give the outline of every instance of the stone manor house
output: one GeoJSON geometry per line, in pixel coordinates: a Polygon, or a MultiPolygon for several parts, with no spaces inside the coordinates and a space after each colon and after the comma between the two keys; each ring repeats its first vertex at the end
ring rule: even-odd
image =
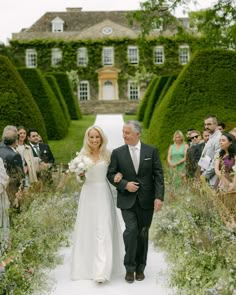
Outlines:
{"type": "Polygon", "coordinates": [[[188,18],[175,18],[175,23],[169,24],[165,22],[165,14],[159,15],[158,22],[153,21],[152,29],[149,34],[146,44],[140,46],[139,38],[141,31],[140,25],[136,22],[130,23],[127,15],[128,11],[84,11],[80,8],[68,8],[63,12],[47,12],[30,27],[12,35],[11,45],[21,60],[21,65],[30,68],[38,68],[44,71],[76,71],[79,79],[77,95],[82,109],[84,105],[90,103],[90,108],[101,101],[105,102],[112,101],[117,104],[130,103],[129,109],[136,108],[146,88],[148,80],[148,74],[164,75],[179,72],[190,59],[190,52],[194,50],[193,41],[189,45],[183,36],[178,37],[178,27],[193,34],[189,29],[188,18]]]}

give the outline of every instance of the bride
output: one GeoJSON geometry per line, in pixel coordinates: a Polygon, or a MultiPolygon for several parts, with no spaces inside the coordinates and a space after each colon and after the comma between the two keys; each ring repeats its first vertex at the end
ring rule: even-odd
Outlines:
{"type": "MultiPolygon", "coordinates": [[[[71,171],[77,172],[77,177],[85,178],[80,195],[77,218],[76,220],[74,234],[72,255],[71,276],[72,280],[83,280],[90,279],[99,283],[103,283],[110,280],[112,275],[119,275],[124,273],[122,260],[124,251],[123,247],[122,235],[116,210],[111,190],[106,178],[107,169],[110,159],[110,153],[107,149],[107,140],[101,128],[96,126],[92,126],[87,129],[84,138],[84,144],[82,150],[77,156],[68,166],[71,171]]],[[[120,181],[121,175],[117,174],[116,181],[120,181]]]]}

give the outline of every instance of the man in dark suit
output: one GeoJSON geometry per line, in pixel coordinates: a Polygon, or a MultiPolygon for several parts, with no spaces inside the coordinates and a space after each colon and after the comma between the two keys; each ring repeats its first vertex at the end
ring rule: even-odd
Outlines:
{"type": "Polygon", "coordinates": [[[50,148],[49,145],[44,143],[40,142],[39,141],[40,138],[37,130],[35,129],[29,129],[27,133],[29,143],[32,149],[34,157],[39,157],[44,163],[48,163],[53,164],[55,161],[54,157],[50,148]]]}
{"type": "Polygon", "coordinates": [[[20,198],[22,194],[24,176],[24,170],[23,163],[22,159],[20,155],[16,150],[18,134],[17,135],[17,130],[15,126],[8,125],[4,129],[2,136],[2,144],[0,148],[0,156],[2,159],[7,173],[9,177],[9,183],[7,187],[7,192],[11,206],[15,205],[16,198],[20,198]]]}
{"type": "Polygon", "coordinates": [[[134,282],[134,278],[140,282],[145,278],[144,271],[146,264],[148,248],[148,236],[149,228],[151,224],[154,210],[157,211],[161,209],[164,196],[164,183],[162,166],[156,148],[150,146],[140,142],[141,126],[138,121],[127,121],[123,127],[123,137],[126,144],[114,150],[113,150],[107,176],[109,180],[117,189],[117,207],[121,209],[122,216],[125,224],[125,230],[123,234],[125,249],[124,263],[126,270],[125,280],[129,283],[134,282]],[[116,179],[117,173],[121,173],[122,178],[117,184],[116,179]]]}
{"type": "Polygon", "coordinates": [[[50,184],[52,182],[52,178],[51,169],[55,161],[53,154],[48,144],[40,142],[39,141],[40,139],[38,131],[35,129],[29,129],[27,133],[29,144],[30,145],[32,149],[36,167],[37,173],[38,178],[45,184],[46,183],[50,184]]]}

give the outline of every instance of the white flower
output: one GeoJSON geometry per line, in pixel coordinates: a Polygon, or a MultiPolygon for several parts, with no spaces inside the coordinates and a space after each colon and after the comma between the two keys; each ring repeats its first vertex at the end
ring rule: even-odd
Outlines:
{"type": "Polygon", "coordinates": [[[76,153],[76,157],[70,161],[68,165],[69,169],[69,171],[75,173],[78,181],[81,182],[84,180],[85,173],[93,166],[93,162],[89,157],[83,156],[78,153],[76,153]]]}
{"type": "Polygon", "coordinates": [[[236,163],[232,168],[233,171],[236,172],[236,163]]]}

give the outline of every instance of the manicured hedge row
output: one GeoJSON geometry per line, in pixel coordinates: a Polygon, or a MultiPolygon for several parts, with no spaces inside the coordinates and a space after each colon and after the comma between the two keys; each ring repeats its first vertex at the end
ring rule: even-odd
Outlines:
{"type": "Polygon", "coordinates": [[[44,139],[45,142],[47,142],[47,134],[43,117],[31,93],[23,81],[21,77],[13,65],[6,56],[0,56],[0,71],[1,75],[0,84],[0,133],[2,133],[3,128],[7,125],[14,125],[16,126],[23,125],[26,129],[31,128],[37,128],[39,132],[44,139]]]}
{"type": "Polygon", "coordinates": [[[61,108],[54,94],[47,81],[43,76],[40,70],[36,69],[20,68],[18,70],[23,79],[30,90],[41,112],[44,119],[47,131],[48,137],[50,139],[61,139],[65,137],[67,133],[68,129],[68,125],[64,116],[61,108]]]}
{"type": "Polygon", "coordinates": [[[77,98],[76,97],[73,92],[72,87],[68,78],[67,74],[63,72],[53,72],[49,74],[51,74],[55,77],[60,88],[62,94],[67,105],[71,120],[75,120],[83,118],[82,117],[82,116],[78,102],[77,98]]]}
{"type": "Polygon", "coordinates": [[[154,109],[158,101],[158,99],[164,87],[168,80],[168,76],[161,76],[155,84],[156,85],[154,85],[149,97],[147,106],[145,112],[143,122],[143,127],[148,129],[150,121],[151,120],[154,109]]]}
{"type": "Polygon", "coordinates": [[[50,75],[46,75],[43,77],[45,77],[47,81],[55,95],[59,103],[66,120],[66,121],[69,127],[71,121],[69,112],[63,96],[61,93],[59,85],[58,85],[56,80],[54,76],[50,75]]]}
{"type": "Polygon", "coordinates": [[[182,130],[185,134],[188,128],[195,128],[202,131],[204,118],[209,114],[214,114],[221,120],[232,125],[233,121],[236,127],[236,55],[235,51],[215,50],[204,50],[196,53],[190,62],[181,72],[176,80],[159,105],[155,109],[147,137],[148,142],[157,146],[160,151],[162,159],[166,158],[168,146],[172,141],[173,134],[178,129],[182,130]]]}
{"type": "Polygon", "coordinates": [[[142,121],[143,121],[144,116],[145,112],[148,102],[149,98],[153,88],[157,81],[158,81],[159,77],[154,76],[151,81],[150,81],[143,97],[139,105],[137,113],[137,120],[141,122],[142,121]]]}

